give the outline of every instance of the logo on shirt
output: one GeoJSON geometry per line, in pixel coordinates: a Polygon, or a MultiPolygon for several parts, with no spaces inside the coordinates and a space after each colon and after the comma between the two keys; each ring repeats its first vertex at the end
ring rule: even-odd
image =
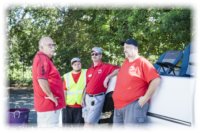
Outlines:
{"type": "Polygon", "coordinates": [[[139,77],[139,68],[134,66],[130,66],[128,72],[131,76],[134,76],[139,77]]]}
{"type": "Polygon", "coordinates": [[[101,74],[102,73],[102,69],[99,69],[98,72],[98,74],[101,74]]]}

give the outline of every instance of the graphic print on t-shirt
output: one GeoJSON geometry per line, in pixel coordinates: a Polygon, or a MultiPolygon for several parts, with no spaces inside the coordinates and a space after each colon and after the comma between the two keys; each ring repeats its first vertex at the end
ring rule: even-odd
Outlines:
{"type": "Polygon", "coordinates": [[[128,72],[131,76],[139,77],[139,68],[132,65],[132,66],[129,67],[128,72]]]}

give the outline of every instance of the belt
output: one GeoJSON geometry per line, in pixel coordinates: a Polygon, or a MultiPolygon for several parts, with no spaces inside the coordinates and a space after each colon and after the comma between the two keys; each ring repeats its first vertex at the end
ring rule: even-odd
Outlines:
{"type": "Polygon", "coordinates": [[[102,93],[96,94],[87,94],[88,96],[93,97],[100,96],[105,94],[103,91],[102,93]]]}

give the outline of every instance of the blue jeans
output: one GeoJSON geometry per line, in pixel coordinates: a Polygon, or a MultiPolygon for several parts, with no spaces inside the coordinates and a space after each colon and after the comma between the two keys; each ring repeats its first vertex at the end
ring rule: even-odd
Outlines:
{"type": "Polygon", "coordinates": [[[92,97],[90,97],[87,93],[85,99],[86,103],[85,101],[86,106],[82,108],[82,113],[85,123],[93,124],[97,124],[100,118],[104,103],[105,98],[105,94],[103,95],[92,97]]]}
{"type": "Polygon", "coordinates": [[[149,107],[149,103],[147,103],[142,107],[141,108],[138,102],[138,100],[135,101],[129,104],[123,108],[119,109],[115,109],[114,111],[114,115],[113,122],[115,124],[119,123],[118,124],[122,123],[121,124],[125,123],[123,124],[138,123],[146,123],[147,121],[147,112],[149,107]]]}

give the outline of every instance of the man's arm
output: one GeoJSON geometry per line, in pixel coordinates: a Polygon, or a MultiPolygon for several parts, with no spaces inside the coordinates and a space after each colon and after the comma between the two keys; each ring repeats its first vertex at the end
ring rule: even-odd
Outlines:
{"type": "Polygon", "coordinates": [[[161,80],[159,76],[158,78],[153,79],[150,83],[147,91],[144,96],[140,97],[138,102],[141,107],[143,107],[146,102],[148,102],[148,101],[152,96],[155,91],[159,86],[161,80]]]}
{"type": "Polygon", "coordinates": [[[113,72],[106,77],[103,84],[106,89],[108,87],[108,83],[111,78],[118,74],[119,69],[115,69],[113,72]]]}
{"type": "Polygon", "coordinates": [[[40,86],[41,87],[43,92],[48,96],[46,97],[45,98],[50,100],[55,103],[55,107],[56,106],[58,105],[58,101],[57,101],[56,97],[54,97],[49,87],[48,81],[44,79],[38,79],[38,82],[40,86]]]}
{"type": "Polygon", "coordinates": [[[86,95],[86,86],[83,90],[82,97],[82,104],[81,102],[82,107],[85,107],[86,105],[85,99],[86,95]]]}

